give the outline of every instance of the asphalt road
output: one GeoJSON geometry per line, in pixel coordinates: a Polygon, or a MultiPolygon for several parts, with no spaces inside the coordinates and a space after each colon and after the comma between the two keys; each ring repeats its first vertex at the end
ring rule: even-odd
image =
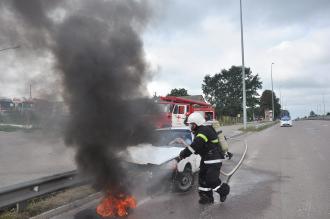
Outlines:
{"type": "Polygon", "coordinates": [[[76,169],[74,158],[74,150],[65,146],[61,137],[53,135],[52,133],[42,131],[28,132],[19,131],[15,132],[0,132],[0,188],[16,184],[43,177],[76,169]]]}
{"type": "MultiPolygon", "coordinates": [[[[184,194],[172,193],[168,191],[138,200],[138,207],[126,218],[133,219],[140,219],[153,218],[162,219],[175,218],[182,219],[188,218],[192,219],[197,218],[209,219],[214,218],[288,218],[311,218],[326,219],[330,218],[330,121],[300,121],[294,123],[294,127],[282,128],[277,125],[262,131],[242,137],[247,141],[249,148],[246,159],[243,165],[232,178],[230,184],[232,190],[225,203],[220,203],[217,196],[215,204],[209,205],[199,205],[196,186],[190,191],[184,194]]],[[[58,216],[55,218],[98,218],[95,212],[96,201],[58,216]]],[[[231,142],[231,151],[235,153],[233,159],[224,164],[224,169],[229,170],[239,158],[244,149],[242,139],[236,139],[231,142]]]]}

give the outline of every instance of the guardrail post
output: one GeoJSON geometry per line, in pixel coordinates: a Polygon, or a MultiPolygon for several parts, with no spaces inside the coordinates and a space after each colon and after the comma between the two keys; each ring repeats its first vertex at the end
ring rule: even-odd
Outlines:
{"type": "Polygon", "coordinates": [[[21,201],[23,202],[16,203],[16,211],[17,213],[21,212],[27,208],[28,204],[28,202],[26,201],[21,201]]]}

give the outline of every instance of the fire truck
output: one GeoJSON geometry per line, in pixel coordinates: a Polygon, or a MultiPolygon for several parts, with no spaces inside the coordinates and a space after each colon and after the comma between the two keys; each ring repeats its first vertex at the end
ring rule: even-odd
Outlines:
{"type": "Polygon", "coordinates": [[[215,111],[211,104],[205,103],[207,102],[193,100],[181,97],[169,96],[164,97],[160,97],[158,103],[161,109],[161,113],[160,117],[156,120],[156,128],[171,127],[175,127],[184,126],[187,118],[190,114],[194,112],[198,112],[202,114],[206,121],[213,120],[215,119],[215,111]]]}

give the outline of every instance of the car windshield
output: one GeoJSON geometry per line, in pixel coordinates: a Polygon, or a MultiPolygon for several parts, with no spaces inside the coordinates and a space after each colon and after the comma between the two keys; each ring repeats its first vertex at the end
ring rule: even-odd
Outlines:
{"type": "MultiPolygon", "coordinates": [[[[187,144],[191,144],[192,140],[191,134],[189,130],[172,129],[170,130],[157,130],[156,132],[158,136],[157,137],[158,141],[155,144],[155,146],[165,146],[169,145],[170,142],[177,138],[182,138],[187,144]]],[[[173,144],[170,146],[184,147],[184,145],[180,144],[173,144]]]]}
{"type": "Polygon", "coordinates": [[[282,117],[281,120],[284,121],[289,121],[291,119],[288,117],[282,117]]]}

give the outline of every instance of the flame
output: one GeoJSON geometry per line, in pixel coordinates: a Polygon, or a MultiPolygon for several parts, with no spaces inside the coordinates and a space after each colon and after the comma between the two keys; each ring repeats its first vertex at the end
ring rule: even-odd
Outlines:
{"type": "Polygon", "coordinates": [[[129,195],[121,195],[117,197],[109,195],[107,196],[101,200],[100,204],[98,205],[96,209],[97,213],[103,217],[109,217],[118,216],[122,217],[128,215],[128,214],[127,210],[131,208],[136,208],[136,201],[134,197],[129,195]]]}

